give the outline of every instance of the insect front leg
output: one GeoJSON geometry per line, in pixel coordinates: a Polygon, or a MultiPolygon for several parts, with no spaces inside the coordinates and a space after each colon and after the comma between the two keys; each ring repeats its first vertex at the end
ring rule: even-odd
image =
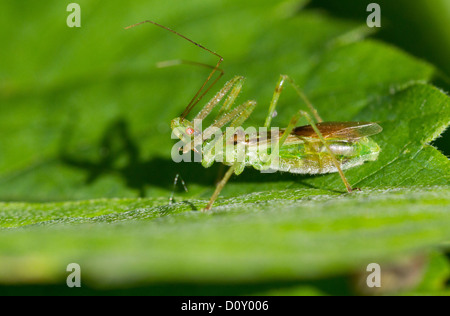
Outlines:
{"type": "MultiPolygon", "coordinates": [[[[219,112],[222,112],[231,107],[240,92],[244,79],[244,77],[240,76],[235,76],[234,78],[227,82],[224,86],[204,107],[196,116],[193,121],[199,120],[200,122],[209,115],[216,105],[230,92],[230,94],[225,101],[219,112]]],[[[219,118],[218,116],[210,127],[215,128],[220,128],[239,115],[240,111],[244,110],[240,107],[234,109],[225,114],[221,114],[219,118]]],[[[191,143],[184,146],[183,152],[188,152],[194,148],[194,144],[203,143],[204,140],[209,138],[214,133],[205,131],[201,133],[193,139],[191,143]]],[[[245,105],[241,105],[242,108],[245,105]]],[[[214,129],[210,129],[211,132],[214,129]]]]}
{"type": "MultiPolygon", "coordinates": [[[[212,163],[213,158],[219,155],[224,156],[225,154],[226,148],[221,147],[221,149],[216,150],[216,144],[228,146],[233,146],[233,150],[237,148],[232,141],[229,140],[235,135],[226,136],[226,133],[222,133],[206,146],[203,150],[204,157],[202,163],[212,163]]],[[[243,170],[245,166],[245,161],[240,161],[246,158],[238,154],[238,158],[227,171],[222,179],[218,183],[214,192],[208,204],[205,208],[204,211],[211,209],[212,205],[219,195],[221,191],[233,173],[240,174],[243,170]]],[[[255,101],[250,100],[237,107],[227,115],[233,118],[229,127],[233,128],[241,126],[248,118],[250,116],[256,105],[255,101]]],[[[221,118],[219,119],[229,121],[229,118],[221,118]]]]}
{"type": "MultiPolygon", "coordinates": [[[[208,128],[213,132],[206,130],[204,139],[211,137],[213,133],[217,132],[218,129],[222,127],[231,120],[229,127],[233,128],[241,126],[248,118],[251,114],[256,106],[256,102],[252,100],[249,100],[237,107],[232,111],[216,120],[217,122],[208,128]]],[[[216,136],[213,141],[204,146],[202,150],[204,155],[209,155],[217,143],[224,142],[224,134],[222,133],[219,135],[216,134],[216,136]]],[[[229,139],[225,139],[225,144],[227,140],[229,139]]]]}
{"type": "Polygon", "coordinates": [[[218,103],[230,92],[230,94],[224,103],[224,104],[218,113],[225,111],[230,108],[234,101],[237,97],[240,92],[242,85],[243,85],[244,77],[240,76],[235,76],[225,84],[221,90],[210,100],[196,116],[194,119],[198,119],[202,120],[209,115],[209,114],[218,103]]]}
{"type": "Polygon", "coordinates": [[[188,152],[192,148],[194,148],[193,145],[200,142],[201,144],[205,140],[210,138],[216,131],[216,130],[221,128],[227,124],[231,121],[229,128],[230,127],[236,127],[241,125],[249,116],[254,109],[256,105],[256,101],[251,100],[244,103],[230,111],[218,119],[202,133],[198,136],[195,137],[193,141],[185,146],[184,152],[188,152]]]}

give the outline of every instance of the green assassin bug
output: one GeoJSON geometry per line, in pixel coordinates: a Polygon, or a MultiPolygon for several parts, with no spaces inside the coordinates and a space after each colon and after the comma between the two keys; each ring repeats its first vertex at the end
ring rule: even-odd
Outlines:
{"type": "Polygon", "coordinates": [[[266,129],[271,128],[271,120],[276,114],[276,107],[285,82],[289,83],[308,107],[311,113],[300,110],[293,116],[286,128],[271,130],[265,134],[257,132],[242,135],[238,132],[214,134],[208,130],[213,127],[215,132],[226,126],[240,132],[240,126],[249,118],[257,103],[251,100],[233,108],[234,102],[243,87],[244,76],[236,76],[226,83],[223,87],[203,108],[192,121],[185,119],[193,108],[220,78],[224,73],[220,67],[223,57],[166,26],[148,20],[126,27],[131,28],[144,23],[150,23],[176,34],[219,58],[216,67],[194,62],[174,61],[165,64],[191,63],[211,68],[211,72],[200,88],[191,100],[182,114],[171,121],[172,132],[182,141],[179,149],[186,153],[193,151],[201,153],[201,162],[204,167],[209,167],[215,162],[221,162],[230,167],[217,185],[215,190],[204,210],[210,209],[233,173],[239,175],[248,165],[262,171],[273,170],[301,174],[321,174],[338,172],[348,192],[354,191],[342,171],[377,159],[381,148],[369,136],[379,133],[383,130],[376,122],[323,122],[317,111],[302,91],[288,75],[281,75],[275,89],[264,125],[266,129]],[[198,129],[195,122],[204,120],[223,99],[224,101],[214,122],[204,131],[198,129]],[[301,116],[306,118],[310,125],[295,127],[301,116]],[[220,74],[209,84],[216,70],[220,74]]]}

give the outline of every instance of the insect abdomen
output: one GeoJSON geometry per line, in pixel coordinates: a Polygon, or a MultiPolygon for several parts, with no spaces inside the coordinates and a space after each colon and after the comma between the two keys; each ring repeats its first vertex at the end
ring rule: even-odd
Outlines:
{"type": "MultiPolygon", "coordinates": [[[[280,150],[279,155],[272,160],[271,168],[281,171],[302,174],[320,174],[337,172],[338,170],[333,163],[332,158],[322,143],[318,142],[311,143],[297,144],[289,146],[283,146],[280,150]]],[[[348,169],[362,164],[366,161],[371,161],[376,160],[381,149],[372,139],[365,137],[353,142],[343,141],[328,141],[328,145],[331,151],[340,163],[342,169],[348,169]]]]}

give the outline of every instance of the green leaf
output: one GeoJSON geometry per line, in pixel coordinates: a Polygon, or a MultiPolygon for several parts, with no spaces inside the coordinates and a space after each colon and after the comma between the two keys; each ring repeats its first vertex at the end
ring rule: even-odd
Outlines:
{"type": "Polygon", "coordinates": [[[65,265],[71,262],[80,263],[87,286],[111,286],[139,282],[256,282],[276,280],[298,280],[329,276],[353,270],[365,271],[366,265],[374,260],[381,263],[411,252],[422,251],[449,238],[450,215],[447,211],[450,197],[448,188],[433,187],[429,189],[370,190],[349,196],[327,195],[315,190],[290,190],[262,198],[258,193],[228,200],[218,206],[216,212],[209,214],[190,210],[203,204],[194,200],[192,205],[181,202],[170,207],[157,205],[162,202],[153,199],[131,200],[120,200],[34,204],[11,203],[2,205],[2,216],[11,228],[2,231],[0,278],[3,282],[64,282],[65,265]],[[181,208],[184,212],[175,214],[181,208]]]}
{"type": "MultiPolygon", "coordinates": [[[[450,123],[450,103],[448,95],[428,83],[440,72],[432,65],[413,57],[395,47],[370,38],[373,30],[349,20],[337,19],[315,10],[298,10],[298,1],[252,1],[245,2],[191,1],[173,8],[159,2],[135,1],[126,8],[115,0],[101,5],[81,0],[82,28],[67,28],[65,5],[55,1],[27,6],[26,13],[15,3],[0,3],[6,18],[0,21],[3,30],[15,24],[14,32],[0,34],[4,47],[0,52],[0,59],[8,61],[0,72],[0,200],[0,284],[54,284],[65,289],[66,265],[74,261],[82,266],[83,284],[93,290],[159,285],[162,293],[170,294],[172,284],[184,295],[201,283],[199,293],[256,294],[334,294],[342,284],[340,276],[357,272],[366,274],[366,265],[374,261],[383,264],[404,256],[448,248],[450,216],[450,161],[430,144],[450,123]],[[225,80],[239,73],[247,78],[238,103],[254,98],[259,104],[246,125],[262,125],[279,75],[288,73],[302,88],[326,121],[370,121],[379,123],[384,131],[373,137],[382,149],[378,160],[345,172],[351,184],[363,190],[347,195],[339,175],[307,176],[283,173],[263,174],[250,168],[230,180],[210,214],[199,212],[211,195],[221,167],[217,164],[208,170],[195,163],[174,163],[171,158],[170,120],[180,114],[208,74],[208,69],[185,66],[157,69],[154,63],[170,59],[185,59],[214,65],[217,59],[196,46],[148,23],[125,31],[123,27],[149,18],[168,26],[224,56],[225,80]],[[168,205],[176,173],[180,173],[190,192],[175,191],[175,204],[168,205]],[[232,290],[222,288],[231,282],[232,290]]],[[[284,128],[296,110],[305,106],[288,86],[283,91],[273,124],[284,128]]],[[[206,103],[213,90],[200,103],[206,103]]]]}

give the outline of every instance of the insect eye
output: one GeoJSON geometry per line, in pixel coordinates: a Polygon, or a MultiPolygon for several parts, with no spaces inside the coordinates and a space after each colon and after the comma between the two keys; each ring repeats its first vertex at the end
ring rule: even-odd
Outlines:
{"type": "Polygon", "coordinates": [[[192,135],[194,133],[194,129],[189,127],[186,129],[186,133],[189,135],[192,135]]]}

